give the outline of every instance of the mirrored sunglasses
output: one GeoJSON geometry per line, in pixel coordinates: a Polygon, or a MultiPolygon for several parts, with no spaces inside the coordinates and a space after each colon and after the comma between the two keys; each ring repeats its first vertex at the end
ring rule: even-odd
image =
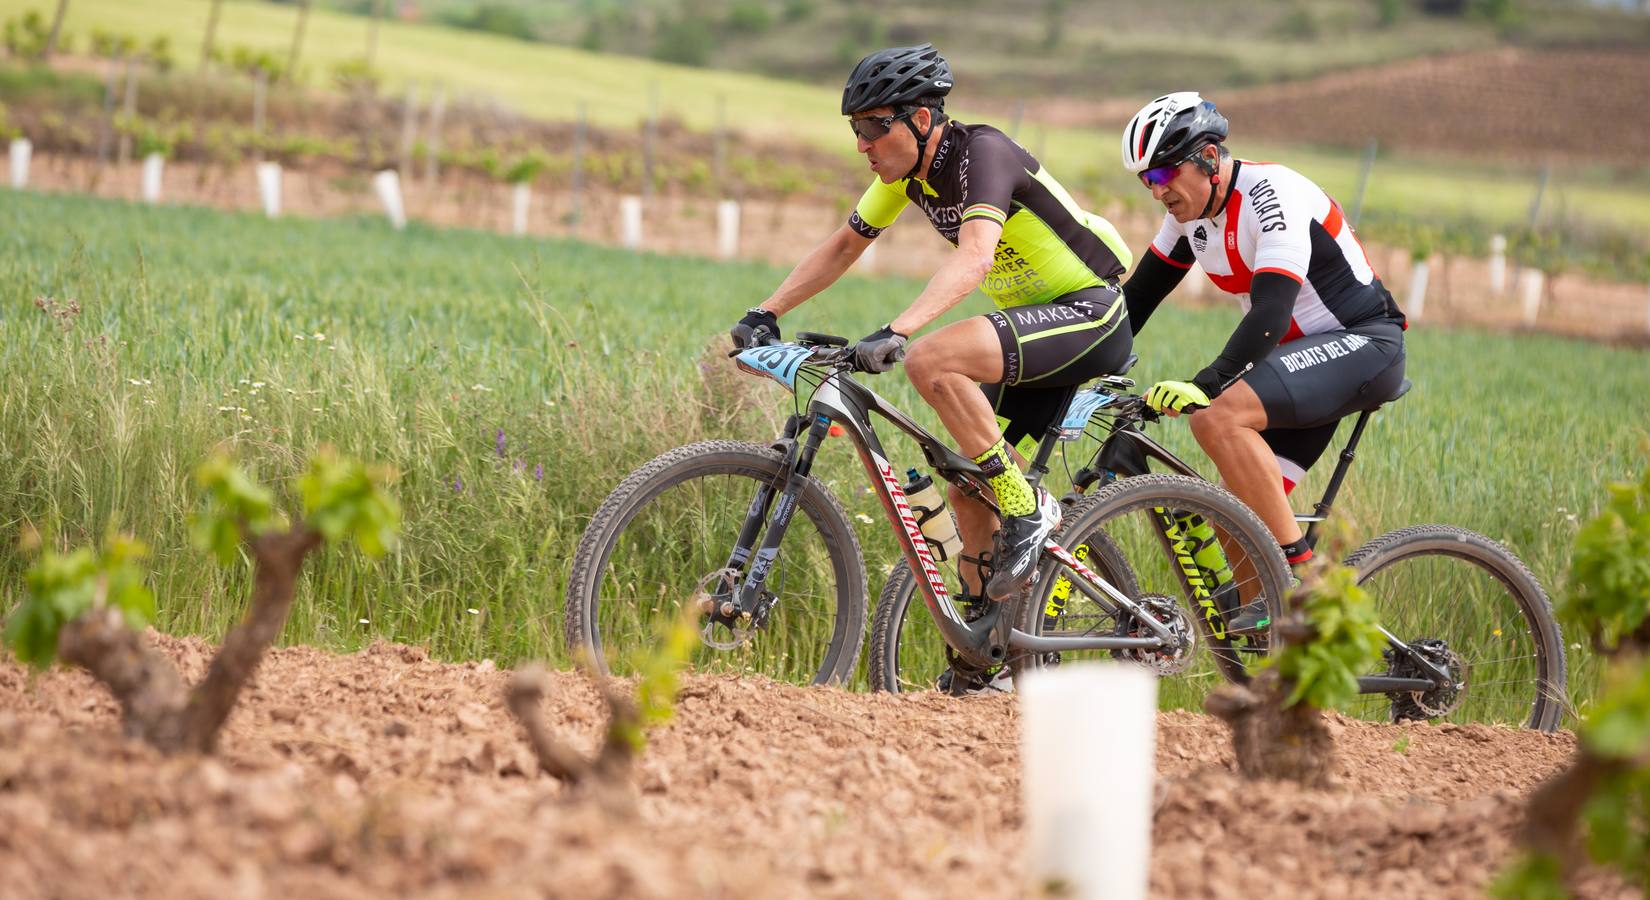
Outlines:
{"type": "Polygon", "coordinates": [[[1139,174],[1142,183],[1149,187],[1166,185],[1176,177],[1179,171],[1180,163],[1174,163],[1147,169],[1139,174]]]}
{"type": "Polygon", "coordinates": [[[891,129],[894,122],[908,117],[911,113],[900,113],[887,116],[856,118],[849,120],[851,129],[857,137],[868,142],[874,142],[887,134],[891,129]]]}

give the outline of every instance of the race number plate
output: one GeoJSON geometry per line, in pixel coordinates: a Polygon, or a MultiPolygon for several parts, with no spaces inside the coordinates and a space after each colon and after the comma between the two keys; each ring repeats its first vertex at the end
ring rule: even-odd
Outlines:
{"type": "Polygon", "coordinates": [[[1080,438],[1083,434],[1087,424],[1094,412],[1111,402],[1115,396],[1096,389],[1077,394],[1068,407],[1060,428],[1059,439],[1063,441],[1071,441],[1080,438]]]}
{"type": "Polygon", "coordinates": [[[793,344],[781,344],[746,349],[737,355],[736,362],[739,368],[749,373],[769,377],[793,391],[796,376],[802,364],[813,355],[813,349],[793,344]]]}

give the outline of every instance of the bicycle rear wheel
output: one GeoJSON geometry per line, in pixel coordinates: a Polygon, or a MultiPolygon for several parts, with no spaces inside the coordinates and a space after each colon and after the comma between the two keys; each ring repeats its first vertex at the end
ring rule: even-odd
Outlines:
{"type": "MultiPolygon", "coordinates": [[[[1022,671],[1086,659],[1121,658],[1165,676],[1158,692],[1162,706],[1200,709],[1204,695],[1227,681],[1247,682],[1250,668],[1265,654],[1270,636],[1270,625],[1250,637],[1226,633],[1224,612],[1251,601],[1263,602],[1274,620],[1279,614],[1290,583],[1287,564],[1272,534],[1253,512],[1220,486],[1186,476],[1150,474],[1115,481],[1072,507],[1054,540],[1080,557],[1082,548],[1109,544],[1133,579],[1131,598],[1149,608],[1159,621],[1189,638],[1189,646],[1180,654],[1157,651],[1091,651],[1023,655],[1012,662],[1022,671]],[[1184,537],[1191,560],[1174,552],[1168,533],[1186,534],[1187,522],[1191,528],[1200,533],[1212,526],[1215,533],[1196,550],[1197,542],[1184,537]]],[[[1019,629],[1039,636],[1148,635],[1136,617],[1105,605],[1069,585],[1078,576],[1046,553],[1038,577],[1019,613],[1019,629]]]]}
{"type": "MultiPolygon", "coordinates": [[[[587,651],[600,672],[632,674],[630,659],[654,646],[665,623],[679,615],[683,605],[730,583],[724,570],[758,491],[783,477],[784,457],[779,452],[750,443],[710,440],[669,451],[632,473],[602,502],[578,544],[567,590],[565,633],[570,649],[587,651]]],[[[770,608],[738,630],[703,620],[702,642],[690,661],[700,671],[759,672],[778,679],[817,683],[846,681],[855,667],[865,626],[866,588],[860,546],[842,507],[823,485],[809,477],[798,497],[802,515],[793,516],[763,589],[770,608]]]]}
{"type": "MultiPolygon", "coordinates": [[[[1424,693],[1364,694],[1348,712],[1359,717],[1387,721],[1405,719],[1510,724],[1548,731],[1558,728],[1566,705],[1567,670],[1563,641],[1546,594],[1527,567],[1504,546],[1480,534],[1448,525],[1422,525],[1389,532],[1361,546],[1344,562],[1358,571],[1360,585],[1371,595],[1380,624],[1436,664],[1448,667],[1456,686],[1424,693]]],[[[1389,654],[1387,669],[1372,674],[1417,675],[1407,670],[1401,654],[1389,654]]]]}

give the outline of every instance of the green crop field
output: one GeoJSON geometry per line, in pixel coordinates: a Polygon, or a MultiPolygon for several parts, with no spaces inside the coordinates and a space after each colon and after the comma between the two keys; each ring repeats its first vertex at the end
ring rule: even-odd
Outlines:
{"type": "MultiPolygon", "coordinates": [[[[456,93],[495,97],[526,114],[554,120],[571,119],[582,101],[595,124],[631,129],[648,115],[655,89],[661,111],[702,132],[718,127],[718,108],[725,99],[730,127],[751,136],[800,140],[852,154],[853,142],[837,115],[840,72],[810,84],[735,72],[672,65],[630,56],[606,55],[437,26],[389,21],[382,24],[376,61],[389,90],[398,94],[411,84],[426,93],[437,83],[456,93]]],[[[1535,188],[1535,171],[1469,162],[1449,163],[1383,155],[1369,189],[1366,210],[1428,221],[1470,219],[1503,229],[1524,222],[1535,188]]],[[[204,0],[73,0],[64,26],[83,50],[93,29],[147,39],[167,35],[184,69],[197,66],[208,5],[204,0]]],[[[1030,117],[1017,136],[1069,185],[1146,198],[1117,166],[1116,136],[1109,131],[1035,125],[1037,95],[1031,95],[1030,117]]],[[[1544,204],[1548,211],[1637,233],[1650,227],[1650,184],[1643,177],[1566,168],[1555,171],[1544,204]]],[[[364,53],[367,19],[316,8],[306,27],[300,68],[311,85],[327,85],[333,67],[364,53]]],[[[217,40],[219,48],[246,46],[287,58],[297,13],[295,6],[230,0],[224,4],[217,40]]],[[[1243,155],[1290,163],[1350,205],[1360,161],[1357,152],[1310,148],[1259,146],[1242,141],[1240,127],[1232,145],[1243,155]]],[[[1311,45],[1273,35],[1248,43],[1241,55],[1272,58],[1279,68],[1255,71],[1257,81],[1320,70],[1326,63],[1309,52],[1311,45]]],[[[1399,52],[1385,33],[1332,39],[1324,46],[1349,48],[1342,64],[1377,62],[1399,52]]],[[[0,20],[32,10],[48,16],[56,5],[48,0],[0,0],[0,20]]],[[[1422,28],[1435,36],[1405,46],[1441,50],[1435,35],[1456,25],[1422,28]]],[[[959,116],[971,119],[966,81],[955,99],[959,116]]],[[[1482,47],[1477,26],[1462,31],[1461,46],[1482,47]]],[[[1166,37],[1153,33],[1133,36],[1154,47],[1166,37]]],[[[954,61],[966,71],[967,55],[954,61]]]]}
{"type": "MultiPolygon", "coordinates": [[[[402,549],[377,565],[340,553],[319,561],[305,581],[284,639],[348,650],[379,637],[431,646],[442,657],[565,660],[559,613],[571,551],[590,513],[626,472],[666,448],[709,437],[771,438],[758,417],[721,425],[724,393],[750,384],[705,345],[784,275],[776,268],[627,253],[601,247],[417,227],[396,234],[375,220],[287,221],[57,196],[7,192],[0,212],[0,543],[10,547],[28,524],[66,545],[93,540],[115,526],[149,541],[163,630],[219,636],[243,608],[248,572],[218,569],[188,544],[192,468],[225,443],[265,480],[285,486],[311,449],[323,443],[398,467],[407,528],[402,549]],[[724,387],[707,391],[701,358],[724,387]]],[[[1575,529],[1602,502],[1604,482],[1641,470],[1650,373],[1643,353],[1547,337],[1422,329],[1410,333],[1412,395],[1377,418],[1340,504],[1362,539],[1401,525],[1440,520],[1476,528],[1514,547],[1550,587],[1559,585],[1575,529]]],[[[1236,313],[1170,307],[1160,311],[1138,344],[1141,380],[1186,376],[1217,351],[1236,313]]],[[[917,292],[915,281],[849,279],[784,324],[855,335],[874,329],[917,292]]],[[[873,596],[895,552],[884,520],[847,443],[828,443],[817,470],[858,519],[873,596]]],[[[15,603],[26,556],[0,553],[0,611],[15,603]]],[[[888,375],[874,384],[908,409],[922,408],[903,379],[888,375]]],[[[1182,426],[1158,429],[1173,448],[1201,461],[1182,426]]],[[[921,462],[910,444],[892,443],[896,466],[921,462]]],[[[1327,473],[1319,470],[1298,496],[1313,496],[1327,473]]],[[[764,393],[764,407],[784,408],[784,397],[764,393]]],[[[959,314],[986,308],[977,296],[959,314]]]]}

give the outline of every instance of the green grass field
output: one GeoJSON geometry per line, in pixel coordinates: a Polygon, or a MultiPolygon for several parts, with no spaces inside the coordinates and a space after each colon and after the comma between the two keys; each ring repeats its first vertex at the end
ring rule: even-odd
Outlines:
{"type": "MultiPolygon", "coordinates": [[[[429,25],[384,22],[379,39],[378,64],[392,93],[441,84],[453,92],[495,97],[526,114],[549,119],[571,119],[582,101],[596,124],[629,129],[648,116],[654,84],[662,111],[701,131],[716,128],[720,98],[725,98],[731,127],[748,135],[801,140],[852,155],[853,145],[837,114],[840,72],[811,84],[741,73],[670,65],[633,57],[600,54],[429,25]]],[[[1466,162],[1450,163],[1383,155],[1370,186],[1366,209],[1426,219],[1469,219],[1504,228],[1524,222],[1534,189],[1536,172],[1466,162]]],[[[1454,46],[1479,47],[1478,28],[1418,21],[1404,25],[1431,36],[1401,40],[1356,29],[1321,44],[1258,34],[1241,51],[1257,81],[1300,75],[1327,67],[1331,50],[1343,66],[1454,46]]],[[[182,67],[197,65],[208,5],[202,0],[73,0],[65,27],[83,49],[93,28],[140,38],[168,35],[182,67]]],[[[1032,95],[1030,117],[1018,135],[1068,186],[1145,197],[1117,165],[1116,137],[1108,131],[1035,126],[1036,97],[1032,95]]],[[[1650,181],[1603,172],[1563,169],[1555,173],[1544,206],[1579,219],[1639,231],[1650,228],[1650,181]]],[[[317,8],[307,25],[301,66],[311,84],[329,84],[332,66],[364,53],[367,19],[317,8]]],[[[219,25],[218,47],[251,46],[286,58],[297,14],[295,6],[229,0],[219,25]]],[[[1233,142],[1242,155],[1284,161],[1320,182],[1333,194],[1350,204],[1358,171],[1359,153],[1329,149],[1255,146],[1233,142]]],[[[48,16],[55,5],[47,0],[0,0],[0,20],[31,10],[48,16]]],[[[1167,36],[1147,29],[1129,39],[1148,47],[1169,47],[1167,36]]],[[[969,119],[968,95],[960,88],[955,107],[962,118],[969,119]]]]}
{"type": "MultiPolygon", "coordinates": [[[[374,220],[287,221],[12,192],[0,204],[0,373],[0,542],[13,547],[20,527],[33,524],[62,544],[84,543],[116,525],[151,543],[162,629],[218,636],[242,611],[248,572],[218,569],[188,544],[192,468],[226,442],[264,479],[285,487],[311,449],[324,443],[399,467],[407,533],[401,550],[377,565],[341,553],[319,560],[306,578],[284,640],[348,650],[378,637],[428,645],[444,658],[567,659],[560,637],[560,608],[571,551],[590,513],[625,473],[664,449],[707,437],[771,438],[759,425],[721,426],[697,365],[705,344],[784,275],[772,267],[623,253],[609,248],[416,227],[396,234],[374,220]],[[49,314],[74,300],[79,313],[49,314]]],[[[1558,587],[1576,528],[1602,502],[1603,483],[1641,470],[1650,373],[1643,353],[1553,338],[1425,329],[1411,332],[1409,371],[1418,388],[1374,425],[1340,504],[1361,538],[1420,520],[1464,524],[1510,544],[1549,586],[1558,587]]],[[[1161,311],[1138,343],[1140,380],[1183,376],[1204,364],[1233,324],[1235,311],[1170,308],[1161,311]]],[[[919,289],[914,281],[849,279],[785,325],[855,335],[873,330],[919,289]]],[[[831,443],[817,469],[855,515],[874,597],[895,549],[850,448],[831,443]]],[[[15,602],[26,557],[0,553],[0,610],[15,602]]],[[[922,408],[902,378],[882,377],[875,386],[911,410],[922,408]]],[[[1183,427],[1159,430],[1174,450],[1201,461],[1183,427]]],[[[920,462],[910,445],[892,443],[896,466],[920,462]]],[[[1317,471],[1299,496],[1314,496],[1327,472],[1317,471]]],[[[959,314],[986,308],[977,296],[959,314]]]]}

